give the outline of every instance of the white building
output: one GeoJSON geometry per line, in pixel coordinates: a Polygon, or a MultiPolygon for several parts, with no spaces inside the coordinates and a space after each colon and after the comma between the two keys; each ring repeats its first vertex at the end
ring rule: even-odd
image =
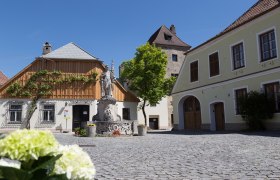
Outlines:
{"type": "MultiPolygon", "coordinates": [[[[52,93],[38,100],[36,104],[37,108],[32,117],[30,123],[30,128],[40,128],[54,130],[71,130],[76,127],[80,127],[84,122],[92,120],[92,118],[97,112],[97,105],[98,101],[101,97],[101,88],[99,78],[100,74],[106,69],[102,62],[73,43],[70,43],[51,52],[51,44],[45,43],[42,56],[38,57],[30,64],[0,87],[0,129],[5,130],[19,128],[26,119],[31,101],[30,97],[26,97],[23,92],[25,88],[21,88],[22,92],[18,92],[13,95],[7,91],[12,85],[17,84],[22,87],[26,87],[31,77],[37,72],[44,70],[51,72],[59,72],[64,79],[68,78],[69,82],[64,82],[53,86],[52,93]],[[97,81],[86,84],[82,79],[90,78],[93,73],[97,74],[97,81]],[[79,76],[80,81],[71,81],[70,78],[78,79],[79,76]]],[[[131,120],[137,120],[137,107],[139,100],[131,93],[123,88],[118,81],[114,85],[113,96],[117,101],[118,113],[122,119],[131,120]]],[[[42,79],[36,79],[36,82],[43,81],[42,79]]]]}

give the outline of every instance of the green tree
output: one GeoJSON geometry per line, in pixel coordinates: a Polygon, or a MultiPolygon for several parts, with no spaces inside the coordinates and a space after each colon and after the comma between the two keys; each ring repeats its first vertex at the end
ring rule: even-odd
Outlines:
{"type": "Polygon", "coordinates": [[[145,109],[146,105],[155,105],[165,96],[169,94],[172,88],[175,81],[174,77],[169,78],[165,78],[166,72],[167,60],[167,56],[161,49],[147,43],[141,46],[136,49],[135,57],[128,61],[123,63],[123,69],[121,73],[121,79],[128,82],[128,88],[133,91],[136,95],[142,99],[141,108],[144,116],[145,124],[147,126],[147,119],[145,109]]]}
{"type": "Polygon", "coordinates": [[[240,110],[243,120],[245,120],[248,126],[251,130],[261,130],[265,129],[263,122],[264,120],[273,118],[273,114],[274,106],[273,100],[268,98],[267,97],[264,93],[260,93],[256,91],[252,91],[248,93],[248,95],[243,98],[239,99],[240,105],[240,110]]]}

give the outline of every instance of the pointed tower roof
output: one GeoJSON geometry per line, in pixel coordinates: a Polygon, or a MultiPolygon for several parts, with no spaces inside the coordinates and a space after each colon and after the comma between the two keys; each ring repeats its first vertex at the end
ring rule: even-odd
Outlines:
{"type": "Polygon", "coordinates": [[[4,75],[2,71],[0,71],[0,86],[4,84],[4,83],[8,81],[8,77],[4,75]]]}
{"type": "Polygon", "coordinates": [[[69,60],[73,59],[86,60],[97,60],[97,58],[93,56],[75,44],[71,42],[47,54],[40,56],[44,58],[57,59],[65,59],[69,60]]]}
{"type": "Polygon", "coordinates": [[[151,44],[159,45],[175,46],[180,47],[187,51],[187,50],[191,48],[191,46],[182,41],[182,40],[175,35],[177,34],[173,32],[164,25],[163,25],[149,38],[148,42],[151,44]]]}

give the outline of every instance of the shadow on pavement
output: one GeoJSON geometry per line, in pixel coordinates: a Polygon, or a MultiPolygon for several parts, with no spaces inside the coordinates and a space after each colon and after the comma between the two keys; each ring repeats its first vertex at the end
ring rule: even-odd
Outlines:
{"type": "Polygon", "coordinates": [[[150,130],[149,129],[148,134],[161,134],[180,135],[208,135],[227,134],[238,134],[250,136],[259,136],[276,137],[280,137],[280,131],[271,131],[273,130],[267,131],[219,131],[201,130],[177,130],[172,131],[162,130],[150,130]]]}

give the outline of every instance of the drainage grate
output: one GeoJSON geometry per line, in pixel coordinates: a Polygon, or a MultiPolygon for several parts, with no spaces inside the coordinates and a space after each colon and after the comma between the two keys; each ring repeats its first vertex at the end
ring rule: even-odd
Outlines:
{"type": "Polygon", "coordinates": [[[81,147],[96,147],[96,145],[78,145],[81,147]]]}

